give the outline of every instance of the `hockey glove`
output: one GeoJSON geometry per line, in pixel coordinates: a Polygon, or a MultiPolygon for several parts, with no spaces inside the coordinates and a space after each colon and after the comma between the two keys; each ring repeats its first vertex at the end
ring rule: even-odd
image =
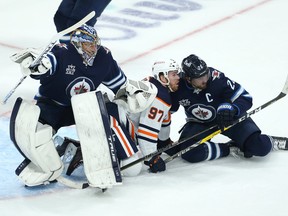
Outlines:
{"type": "Polygon", "coordinates": [[[173,142],[169,137],[168,139],[163,141],[163,140],[158,139],[157,144],[157,148],[158,150],[167,146],[168,145],[172,144],[173,142]]]}
{"type": "Polygon", "coordinates": [[[41,60],[40,64],[36,65],[32,68],[31,67],[32,62],[34,61],[34,57],[30,56],[26,58],[20,63],[21,71],[24,76],[33,75],[40,75],[44,74],[49,70],[51,69],[52,65],[48,57],[44,56],[41,60]]]}
{"type": "Polygon", "coordinates": [[[221,103],[217,109],[217,123],[222,132],[223,130],[224,132],[224,128],[228,126],[233,124],[234,118],[237,112],[237,110],[235,106],[229,103],[222,103],[222,105],[221,103]]]}
{"type": "Polygon", "coordinates": [[[162,158],[158,155],[157,155],[153,157],[148,161],[144,161],[144,164],[148,166],[149,166],[149,170],[153,173],[162,172],[160,171],[165,171],[166,169],[166,165],[162,158]]]}

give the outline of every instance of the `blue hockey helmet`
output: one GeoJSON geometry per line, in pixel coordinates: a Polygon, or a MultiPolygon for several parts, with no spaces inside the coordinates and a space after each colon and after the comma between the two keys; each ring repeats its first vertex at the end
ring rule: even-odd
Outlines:
{"type": "Polygon", "coordinates": [[[201,77],[209,73],[209,69],[204,61],[197,56],[193,54],[190,55],[182,60],[182,64],[181,65],[186,77],[193,79],[201,77]]]}
{"type": "Polygon", "coordinates": [[[94,59],[101,44],[100,38],[99,38],[97,33],[94,27],[85,24],[80,27],[71,33],[70,40],[78,52],[82,56],[86,63],[87,64],[91,66],[93,63],[94,59]],[[91,54],[91,50],[87,51],[87,49],[83,48],[83,43],[91,43],[94,47],[94,44],[96,48],[91,54]]]}
{"type": "Polygon", "coordinates": [[[95,29],[95,28],[86,24],[83,25],[74,31],[72,32],[71,37],[71,42],[74,43],[84,42],[95,43],[97,44],[99,40],[99,38],[95,29]]]}

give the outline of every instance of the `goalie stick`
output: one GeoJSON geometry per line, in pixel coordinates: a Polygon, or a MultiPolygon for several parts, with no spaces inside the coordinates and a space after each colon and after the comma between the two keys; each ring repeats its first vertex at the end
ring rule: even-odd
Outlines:
{"type": "MultiPolygon", "coordinates": [[[[184,139],[180,141],[177,141],[173,143],[168,145],[165,147],[153,152],[126,165],[121,167],[120,170],[122,171],[138,163],[151,158],[152,157],[172,148],[200,135],[209,131],[217,128],[217,130],[195,143],[183,150],[165,159],[164,162],[167,163],[180,156],[188,151],[205,142],[211,139],[222,132],[219,128],[218,130],[218,125],[214,125],[198,133],[184,139]]],[[[287,75],[286,81],[282,90],[279,95],[269,101],[258,107],[247,113],[247,114],[236,120],[235,120],[233,124],[229,126],[224,128],[224,132],[225,131],[237,124],[245,120],[251,116],[252,115],[257,113],[263,109],[269,106],[275,102],[286,96],[288,92],[288,77],[287,75]]],[[[72,188],[83,189],[87,187],[88,186],[86,182],[74,182],[70,180],[65,178],[63,182],[62,181],[61,177],[59,182],[68,186],[72,188]]]]}
{"type": "MultiPolygon", "coordinates": [[[[195,147],[197,146],[194,146],[202,143],[221,133],[221,129],[220,131],[217,124],[198,133],[184,139],[180,141],[177,141],[162,148],[132,162],[122,167],[121,166],[121,171],[126,169],[142,161],[150,159],[150,158],[170,149],[187,141],[207,132],[214,129],[218,129],[214,132],[209,135],[198,142],[190,146],[191,149],[187,150],[185,149],[184,148],[183,153],[179,152],[176,154],[171,156],[165,160],[166,163],[181,155],[195,147]]],[[[282,90],[279,95],[262,105],[251,111],[245,115],[238,119],[234,121],[234,123],[230,126],[224,129],[224,130],[228,130],[228,129],[236,124],[245,120],[251,116],[252,115],[258,112],[277,101],[282,98],[286,96],[288,92],[288,75],[287,77],[284,86],[282,90]]]]}
{"type": "MultiPolygon", "coordinates": [[[[82,19],[80,21],[64,30],[60,32],[59,32],[52,37],[49,43],[43,50],[34,60],[31,64],[29,68],[32,68],[38,65],[41,61],[44,55],[48,53],[54,47],[58,41],[62,36],[71,32],[87,22],[88,21],[95,16],[95,11],[92,11],[82,19]]],[[[15,86],[14,88],[10,90],[10,91],[6,96],[1,103],[4,104],[5,104],[22,82],[24,81],[27,76],[23,76],[15,86]]],[[[15,58],[15,54],[11,56],[11,58],[12,60],[14,56],[15,58]]],[[[18,59],[22,57],[24,56],[19,56],[17,57],[18,59]]]]}
{"type": "MultiPolygon", "coordinates": [[[[229,126],[224,128],[224,132],[225,131],[237,124],[245,120],[251,116],[252,115],[257,113],[263,109],[269,106],[275,102],[286,96],[288,92],[288,77],[287,75],[286,81],[282,90],[279,95],[269,101],[249,112],[247,114],[236,120],[235,120],[233,124],[229,126]]],[[[172,144],[167,145],[167,146],[156,151],[130,163],[122,167],[121,166],[121,171],[126,169],[138,163],[148,159],[165,151],[195,137],[208,131],[219,127],[215,125],[211,127],[196,134],[181,141],[177,141],[172,144]]],[[[190,146],[183,150],[165,159],[164,162],[167,163],[180,156],[188,151],[205,142],[211,139],[222,132],[220,129],[219,129],[214,132],[190,146]]],[[[76,182],[62,176],[61,176],[56,180],[60,183],[66,186],[77,189],[83,189],[89,187],[89,184],[86,182],[76,182]]]]}
{"type": "Polygon", "coordinates": [[[254,114],[269,106],[280,99],[286,96],[288,92],[288,77],[287,75],[286,81],[282,90],[279,95],[262,105],[247,113],[245,115],[238,119],[233,122],[233,124],[227,127],[226,126],[222,132],[220,129],[219,129],[202,139],[188,147],[171,156],[170,156],[163,161],[166,163],[167,163],[180,156],[196,147],[201,144],[211,139],[215,136],[229,129],[239,123],[245,120],[254,114]]]}

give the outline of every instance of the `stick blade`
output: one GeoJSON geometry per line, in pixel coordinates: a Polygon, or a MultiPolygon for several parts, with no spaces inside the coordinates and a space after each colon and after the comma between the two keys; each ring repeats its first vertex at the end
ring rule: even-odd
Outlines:
{"type": "Polygon", "coordinates": [[[282,94],[283,92],[286,96],[288,92],[288,74],[287,76],[284,87],[283,86],[282,94]]]}

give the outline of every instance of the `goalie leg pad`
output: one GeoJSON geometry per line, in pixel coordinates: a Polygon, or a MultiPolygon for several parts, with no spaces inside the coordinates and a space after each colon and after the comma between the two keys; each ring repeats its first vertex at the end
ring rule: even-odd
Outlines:
{"type": "Polygon", "coordinates": [[[72,102],[73,112],[75,117],[76,127],[81,147],[83,158],[84,171],[88,180],[90,187],[109,188],[122,182],[122,179],[114,145],[111,129],[109,125],[109,121],[108,116],[102,94],[101,92],[89,92],[84,94],[74,95],[71,100],[72,102]]]}
{"type": "Polygon", "coordinates": [[[48,184],[52,181],[59,177],[58,172],[43,172],[43,170],[37,166],[32,162],[28,159],[25,159],[17,168],[15,171],[16,174],[23,183],[27,186],[33,186],[44,185],[48,184]]]}
{"type": "Polygon", "coordinates": [[[55,148],[52,138],[52,127],[48,125],[42,125],[38,120],[40,113],[39,107],[20,98],[18,98],[15,104],[11,115],[10,128],[10,137],[16,147],[19,151],[26,159],[32,161],[26,166],[22,166],[24,167],[21,172],[18,168],[18,173],[20,178],[25,184],[34,186],[37,185],[42,184],[47,181],[52,181],[61,175],[63,168],[63,164],[55,148]],[[41,172],[41,177],[37,176],[41,172]],[[33,176],[34,174],[35,176],[30,178],[29,176],[33,176]]]}

